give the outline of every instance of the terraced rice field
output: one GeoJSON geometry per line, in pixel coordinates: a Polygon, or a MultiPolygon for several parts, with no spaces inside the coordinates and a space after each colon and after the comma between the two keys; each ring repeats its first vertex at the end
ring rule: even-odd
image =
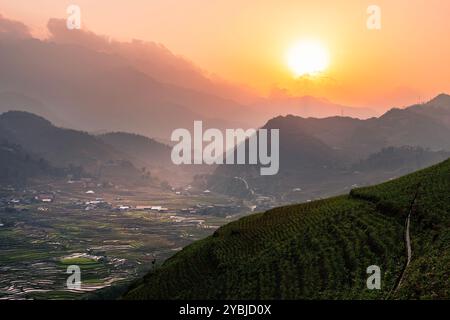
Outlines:
{"type": "Polygon", "coordinates": [[[211,234],[215,229],[205,227],[223,224],[227,220],[213,217],[187,217],[181,222],[177,222],[166,214],[145,213],[136,211],[120,212],[105,210],[84,211],[67,209],[60,204],[45,212],[39,212],[35,206],[29,206],[26,212],[0,212],[0,220],[3,225],[0,229],[0,299],[27,299],[34,298],[65,299],[80,298],[85,293],[133,279],[145,273],[153,266],[152,262],[156,258],[156,265],[161,263],[187,244],[211,234]],[[82,286],[80,290],[68,290],[66,284],[68,276],[66,272],[69,265],[80,265],[82,286]]]}
{"type": "Polygon", "coordinates": [[[353,190],[349,195],[303,204],[279,208],[246,217],[222,227],[210,237],[192,244],[170,259],[160,268],[151,272],[134,286],[124,297],[128,299],[383,299],[391,298],[436,299],[450,299],[450,160],[441,164],[381,185],[353,190]],[[381,290],[368,290],[366,282],[368,277],[367,268],[373,265],[379,266],[382,274],[381,290]],[[411,212],[412,261],[406,269],[405,228],[405,219],[411,212]],[[400,275],[404,275],[404,281],[398,286],[400,275]]]}

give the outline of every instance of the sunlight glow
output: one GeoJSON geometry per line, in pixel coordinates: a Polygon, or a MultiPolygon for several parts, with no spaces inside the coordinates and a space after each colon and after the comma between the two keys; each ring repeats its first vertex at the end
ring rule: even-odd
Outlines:
{"type": "Polygon", "coordinates": [[[299,77],[307,75],[312,76],[324,71],[329,66],[329,54],[327,48],[317,41],[300,41],[288,50],[286,60],[287,58],[287,64],[289,68],[293,73],[295,77],[299,77]]]}

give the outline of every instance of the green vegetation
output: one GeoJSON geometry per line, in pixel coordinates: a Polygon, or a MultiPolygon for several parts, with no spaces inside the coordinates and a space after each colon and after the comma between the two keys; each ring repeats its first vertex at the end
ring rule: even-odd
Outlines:
{"type": "Polygon", "coordinates": [[[403,282],[395,296],[399,298],[427,299],[450,298],[450,160],[441,164],[401,178],[395,181],[370,188],[352,191],[355,196],[372,199],[387,213],[404,209],[410,203],[416,193],[417,197],[412,208],[411,223],[411,234],[413,255],[411,263],[407,268],[403,282]],[[392,206],[394,209],[387,210],[385,206],[392,206]]]}
{"type": "Polygon", "coordinates": [[[70,258],[62,259],[61,262],[64,265],[88,265],[97,264],[97,261],[94,259],[83,257],[79,257],[75,258],[70,258]]]}
{"type": "Polygon", "coordinates": [[[165,262],[163,266],[153,271],[132,286],[124,298],[129,299],[387,299],[446,299],[450,297],[450,159],[441,164],[377,186],[352,190],[349,195],[303,204],[279,208],[246,217],[222,227],[210,237],[192,244],[165,262]],[[398,286],[406,261],[404,238],[405,220],[411,211],[412,261],[406,269],[402,281],[398,286]],[[368,290],[366,286],[367,267],[371,265],[378,265],[382,272],[382,290],[368,290]]]}

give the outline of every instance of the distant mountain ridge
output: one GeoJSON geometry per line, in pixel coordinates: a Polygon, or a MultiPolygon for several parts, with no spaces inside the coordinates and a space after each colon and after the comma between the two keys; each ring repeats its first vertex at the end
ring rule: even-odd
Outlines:
{"type": "MultiPolygon", "coordinates": [[[[279,116],[267,122],[265,128],[280,128],[280,173],[273,177],[261,177],[253,166],[219,166],[207,180],[205,187],[221,193],[245,196],[247,192],[242,192],[240,182],[235,177],[244,178],[256,194],[272,194],[279,195],[293,189],[301,188],[304,192],[298,200],[317,197],[321,194],[331,194],[355,184],[365,184],[412,171],[444,159],[450,149],[450,127],[442,119],[449,113],[446,103],[449,96],[441,95],[438,100],[434,99],[428,104],[402,109],[392,109],[381,117],[362,120],[345,117],[335,117],[320,119],[289,116],[279,116]],[[396,159],[389,167],[386,158],[390,153],[380,153],[386,148],[393,148],[396,159]],[[433,117],[437,100],[440,113],[439,117],[433,117]],[[416,152],[402,147],[420,148],[416,152]],[[354,173],[359,168],[364,168],[359,175],[354,173]],[[410,171],[400,170],[408,167],[410,171]],[[413,155],[415,160],[408,160],[413,155]]],[[[44,158],[55,167],[81,166],[88,172],[98,174],[106,164],[109,174],[114,172],[114,165],[118,171],[125,172],[131,177],[138,178],[144,168],[160,177],[169,177],[170,182],[179,185],[189,184],[196,174],[207,174],[214,168],[207,166],[173,166],[170,159],[171,148],[154,140],[140,135],[121,132],[115,132],[94,136],[85,132],[57,127],[44,118],[25,112],[12,111],[0,115],[0,132],[5,140],[21,146],[32,155],[44,158]]]]}
{"type": "MultiPolygon", "coordinates": [[[[19,146],[35,159],[45,159],[52,167],[61,169],[78,168],[86,174],[114,182],[128,183],[151,183],[148,170],[143,171],[133,163],[133,158],[124,151],[117,149],[98,138],[87,133],[70,129],[65,129],[54,126],[50,121],[30,113],[21,111],[10,111],[0,115],[0,130],[3,142],[19,146]]],[[[163,146],[155,142],[161,149],[163,146]]]]}
{"type": "Polygon", "coordinates": [[[218,129],[260,127],[270,118],[282,114],[293,114],[305,116],[324,117],[343,113],[347,116],[367,118],[374,115],[371,110],[341,106],[322,99],[311,97],[261,97],[242,85],[234,85],[207,74],[186,59],[176,55],[163,46],[155,43],[138,41],[126,42],[114,41],[89,31],[79,30],[68,31],[63,20],[51,19],[48,24],[49,38],[45,40],[34,39],[25,24],[0,17],[0,21],[5,25],[19,25],[20,29],[6,30],[0,39],[0,111],[21,110],[35,113],[45,117],[62,126],[91,132],[108,131],[133,132],[167,141],[173,129],[191,127],[194,120],[202,120],[206,126],[218,129]]]}
{"type": "Polygon", "coordinates": [[[408,109],[419,114],[428,116],[434,120],[447,126],[450,127],[450,95],[442,93],[426,103],[412,106],[408,109]]]}
{"type": "Polygon", "coordinates": [[[81,46],[64,44],[55,44],[34,39],[13,41],[0,41],[0,84],[6,92],[17,92],[25,96],[35,97],[63,120],[83,130],[93,131],[113,128],[117,131],[131,131],[153,136],[168,137],[174,128],[190,126],[194,120],[203,120],[212,127],[245,126],[245,120],[233,119],[232,115],[244,108],[239,104],[227,99],[161,82],[136,69],[130,67],[126,60],[118,56],[97,52],[81,46]]]}
{"type": "MultiPolygon", "coordinates": [[[[280,174],[270,177],[260,176],[252,166],[240,165],[220,165],[209,179],[208,187],[219,192],[247,195],[239,187],[240,183],[234,177],[244,178],[257,193],[280,196],[292,189],[302,188],[304,195],[298,200],[305,200],[320,194],[331,195],[324,190],[343,190],[354,184],[376,183],[389,178],[403,166],[397,161],[398,168],[385,167],[384,172],[380,172],[381,167],[376,165],[369,171],[371,161],[367,161],[365,165],[366,171],[362,174],[356,173],[352,165],[362,162],[386,148],[397,148],[397,155],[402,155],[405,165],[409,151],[403,147],[419,148],[423,149],[424,159],[434,159],[434,163],[444,160],[450,148],[450,125],[446,124],[445,117],[450,115],[450,100],[448,95],[441,95],[428,103],[403,109],[392,109],[380,117],[363,120],[345,117],[331,117],[322,119],[297,117],[292,115],[276,117],[268,121],[264,128],[280,128],[280,174]],[[436,101],[439,101],[439,114],[435,115],[436,101]]],[[[432,160],[415,162],[411,161],[407,167],[411,170],[418,170],[424,166],[433,164],[432,160]]]]}
{"type": "Polygon", "coordinates": [[[155,183],[168,182],[175,186],[182,186],[190,183],[196,174],[208,173],[213,169],[208,166],[192,166],[188,168],[184,168],[171,164],[171,147],[150,138],[137,134],[122,132],[115,132],[93,135],[85,132],[57,127],[43,117],[25,111],[10,111],[0,115],[0,140],[20,147],[36,159],[45,159],[51,166],[62,169],[67,168],[80,168],[84,173],[119,182],[139,181],[151,178],[155,183]]]}
{"type": "Polygon", "coordinates": [[[6,133],[6,139],[19,145],[31,152],[45,158],[51,162],[62,167],[70,165],[81,165],[87,168],[95,167],[97,161],[117,160],[122,159],[121,155],[115,150],[87,133],[69,129],[64,129],[53,126],[51,122],[41,117],[25,112],[12,111],[0,115],[0,125],[6,133]]]}
{"type": "Polygon", "coordinates": [[[356,107],[351,107],[338,104],[328,101],[327,99],[309,96],[293,97],[286,96],[288,97],[270,97],[266,99],[263,99],[252,105],[254,109],[263,114],[266,119],[274,116],[274,114],[279,115],[293,115],[305,118],[318,118],[320,119],[334,116],[347,117],[362,119],[366,119],[380,115],[376,112],[368,108],[356,107]]]}

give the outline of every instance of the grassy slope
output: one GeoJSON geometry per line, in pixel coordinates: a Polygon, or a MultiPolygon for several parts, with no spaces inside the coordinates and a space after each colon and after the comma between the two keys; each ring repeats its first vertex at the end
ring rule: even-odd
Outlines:
{"type": "Polygon", "coordinates": [[[279,208],[246,217],[221,228],[210,237],[190,245],[170,259],[159,269],[149,274],[130,289],[124,298],[131,299],[358,299],[407,298],[450,298],[450,197],[450,159],[441,164],[377,186],[353,190],[349,195],[303,204],[279,208]],[[405,219],[411,208],[412,202],[411,231],[413,256],[400,288],[393,292],[406,260],[403,236],[405,219]],[[366,290],[366,268],[371,265],[379,265],[382,271],[382,290],[366,290]]]}

